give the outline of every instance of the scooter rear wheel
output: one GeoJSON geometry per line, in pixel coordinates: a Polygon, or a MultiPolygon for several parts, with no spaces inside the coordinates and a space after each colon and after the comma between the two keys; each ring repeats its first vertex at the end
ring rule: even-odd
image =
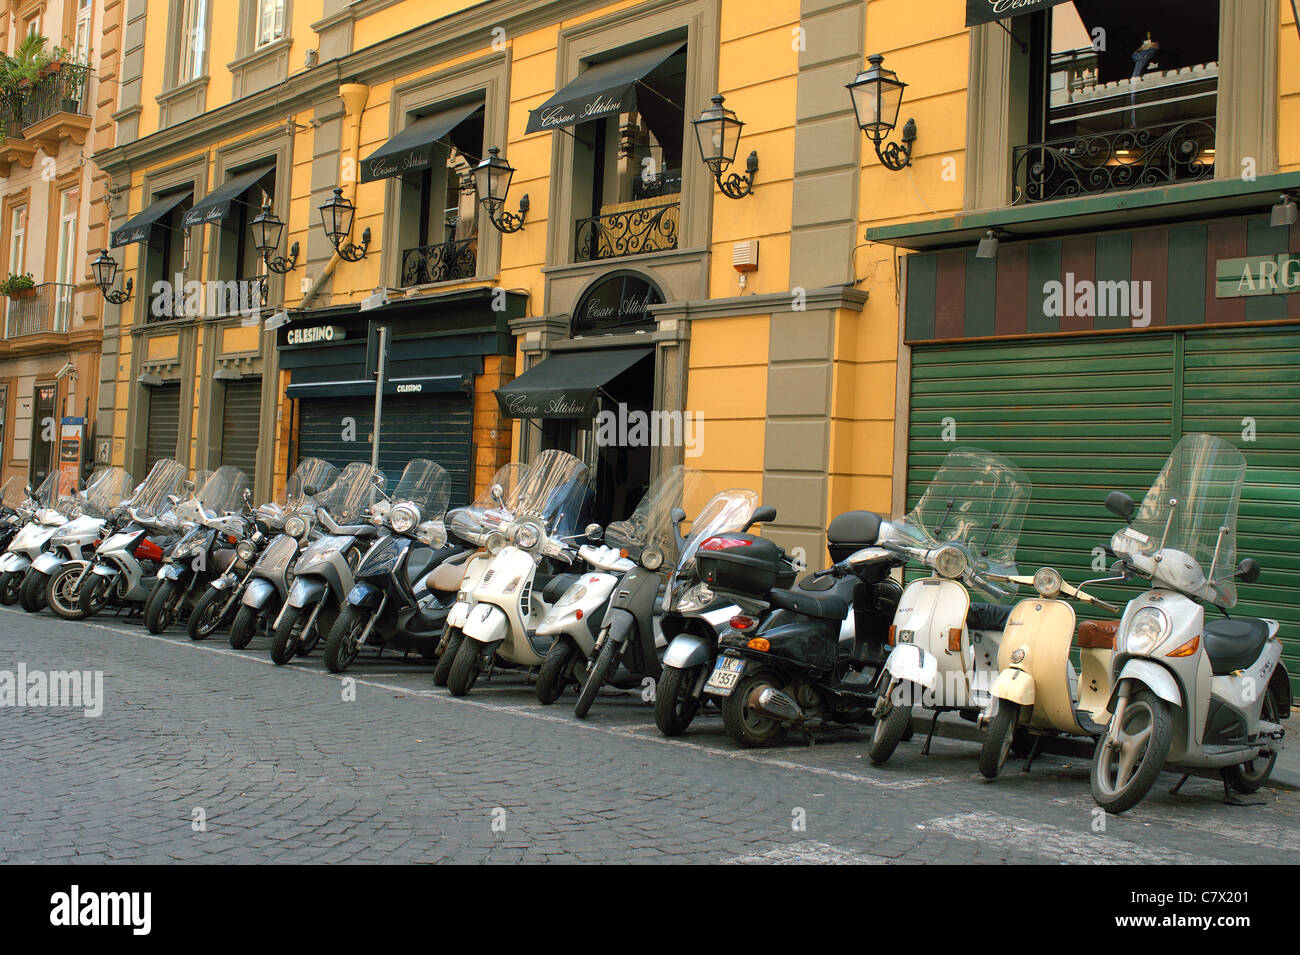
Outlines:
{"type": "Polygon", "coordinates": [[[24,579],[21,587],[19,600],[23,609],[29,613],[38,613],[46,607],[45,591],[50,576],[31,568],[24,579]]]}
{"type": "Polygon", "coordinates": [[[779,687],[779,682],[770,675],[761,671],[738,682],[731,695],[723,699],[722,708],[724,725],[729,735],[736,741],[747,747],[759,747],[767,745],[783,735],[784,726],[781,722],[756,712],[749,706],[750,696],[762,686],[779,687]]]}
{"type": "MultiPolygon", "coordinates": [[[[1254,760],[1237,766],[1227,767],[1220,772],[1229,786],[1236,792],[1244,794],[1254,793],[1266,784],[1278,759],[1276,750],[1268,758],[1258,757],[1254,760]]],[[[1275,700],[1271,691],[1266,693],[1260,716],[1261,720],[1269,722],[1278,722],[1278,712],[1275,700]]]]}

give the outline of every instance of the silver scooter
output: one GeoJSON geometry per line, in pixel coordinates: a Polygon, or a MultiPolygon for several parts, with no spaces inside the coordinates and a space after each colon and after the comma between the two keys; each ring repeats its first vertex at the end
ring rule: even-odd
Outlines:
{"type": "Polygon", "coordinates": [[[68,487],[59,472],[55,471],[48,476],[35,491],[26,489],[29,500],[24,512],[27,522],[10,543],[6,553],[0,560],[0,605],[11,606],[19,601],[23,584],[32,564],[47,548],[50,540],[59,528],[68,523],[76,487],[68,487]]]}

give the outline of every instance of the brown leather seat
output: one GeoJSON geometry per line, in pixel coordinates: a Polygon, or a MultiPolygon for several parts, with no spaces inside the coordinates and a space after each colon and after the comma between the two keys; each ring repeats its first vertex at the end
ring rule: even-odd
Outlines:
{"type": "Polygon", "coordinates": [[[1079,623],[1077,633],[1077,643],[1080,648],[1095,649],[1114,649],[1120,621],[1108,621],[1084,620],[1079,623]]]}

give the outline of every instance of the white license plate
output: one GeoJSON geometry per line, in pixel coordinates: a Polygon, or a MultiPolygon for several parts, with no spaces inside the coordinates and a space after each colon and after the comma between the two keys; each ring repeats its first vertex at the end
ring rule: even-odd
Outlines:
{"type": "Polygon", "coordinates": [[[715,664],[715,668],[706,685],[706,691],[719,696],[729,696],[734,689],[743,671],[745,664],[743,659],[723,656],[718,658],[715,664]]]}

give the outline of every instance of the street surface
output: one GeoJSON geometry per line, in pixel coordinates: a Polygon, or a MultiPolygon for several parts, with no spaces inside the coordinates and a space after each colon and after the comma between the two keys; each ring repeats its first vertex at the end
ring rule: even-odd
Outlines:
{"type": "Polygon", "coordinates": [[[936,738],[931,755],[922,757],[920,733],[884,767],[871,767],[862,735],[842,734],[809,747],[798,733],[769,751],[741,751],[726,736],[716,712],[700,717],[685,737],[666,741],[654,727],[651,707],[637,696],[613,692],[598,701],[586,723],[571,717],[572,691],[553,707],[541,707],[521,675],[501,671],[460,701],[433,687],[430,666],[364,655],[342,676],[325,672],[319,651],[282,669],[270,663],[265,635],[244,651],[231,651],[224,636],[193,644],[179,627],[157,638],[132,619],[107,617],[77,624],[0,607],[0,672],[103,671],[103,715],[87,718],[81,708],[0,707],[0,863],[590,862],[1099,863],[1300,863],[1300,793],[1269,789],[1229,807],[1216,780],[1192,778],[1177,797],[1168,793],[1178,778],[1166,773],[1143,805],[1123,817],[1098,818],[1083,761],[1043,755],[1027,775],[1016,762],[993,784],[979,778],[974,743],[936,738]]]}

